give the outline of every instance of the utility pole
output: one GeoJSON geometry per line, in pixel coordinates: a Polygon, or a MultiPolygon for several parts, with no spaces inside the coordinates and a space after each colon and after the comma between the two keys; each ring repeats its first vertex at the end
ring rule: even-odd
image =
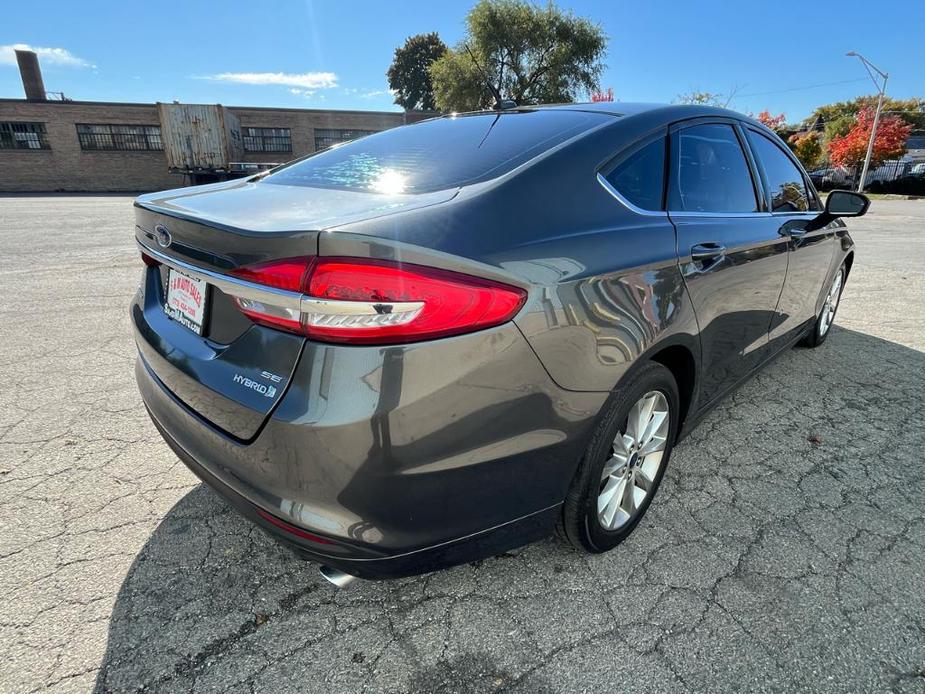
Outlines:
{"type": "Polygon", "coordinates": [[[864,189],[877,131],[885,93],[886,86],[889,75],[883,72],[871,63],[862,55],[854,51],[850,51],[846,55],[852,57],[856,57],[861,61],[878,90],[879,96],[870,138],[858,186],[857,192],[862,193],[864,189]],[[880,77],[882,81],[878,81],[874,75],[875,71],[880,77]]]}

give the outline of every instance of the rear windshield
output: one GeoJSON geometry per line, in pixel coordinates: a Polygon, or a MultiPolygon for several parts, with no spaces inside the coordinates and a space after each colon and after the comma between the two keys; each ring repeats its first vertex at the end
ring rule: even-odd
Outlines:
{"type": "Polygon", "coordinates": [[[381,132],[331,148],[283,168],[263,179],[265,183],[388,193],[420,193],[457,187],[500,176],[532,158],[572,137],[612,120],[613,116],[577,111],[539,110],[446,117],[381,132]]]}

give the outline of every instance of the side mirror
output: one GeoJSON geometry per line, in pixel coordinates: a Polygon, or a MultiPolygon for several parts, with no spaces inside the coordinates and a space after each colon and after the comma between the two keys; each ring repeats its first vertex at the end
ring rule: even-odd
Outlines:
{"type": "Polygon", "coordinates": [[[869,210],[870,200],[865,195],[851,191],[835,190],[829,193],[826,199],[824,211],[806,225],[806,231],[811,231],[822,228],[838,217],[856,217],[863,216],[869,210]]]}
{"type": "Polygon", "coordinates": [[[825,213],[832,218],[841,217],[857,217],[862,216],[868,211],[870,204],[870,200],[864,194],[848,191],[836,190],[830,192],[825,203],[825,213]]]}

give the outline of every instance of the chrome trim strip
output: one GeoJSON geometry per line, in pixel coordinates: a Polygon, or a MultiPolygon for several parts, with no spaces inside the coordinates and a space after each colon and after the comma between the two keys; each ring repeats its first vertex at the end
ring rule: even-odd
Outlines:
{"type": "Polygon", "coordinates": [[[135,239],[143,252],[167,266],[197,279],[203,280],[214,286],[218,287],[221,291],[232,296],[295,311],[301,311],[302,294],[281,289],[269,287],[208,270],[177,259],[156,250],[135,239]]]}
{"type": "Polygon", "coordinates": [[[424,306],[424,302],[378,302],[331,300],[312,297],[299,293],[258,284],[202,268],[174,258],[154,249],[140,241],[136,240],[142,251],[163,264],[187,275],[217,287],[226,294],[249,301],[268,305],[290,312],[288,317],[297,318],[297,313],[309,313],[319,315],[359,316],[394,315],[398,321],[398,315],[413,313],[415,317],[424,306]]]}
{"type": "Polygon", "coordinates": [[[328,315],[347,315],[352,316],[397,314],[413,312],[418,312],[424,307],[424,302],[378,302],[331,300],[302,295],[301,306],[301,312],[328,315]]]}
{"type": "Polygon", "coordinates": [[[624,206],[631,211],[637,214],[641,215],[659,217],[666,217],[668,212],[660,211],[646,210],[635,205],[629,201],[619,193],[601,173],[597,173],[597,179],[604,189],[624,206]]]}
{"type": "Polygon", "coordinates": [[[813,211],[797,212],[784,211],[772,212],[763,211],[755,212],[708,212],[686,211],[677,211],[669,210],[668,214],[674,217],[703,217],[726,218],[785,217],[795,217],[799,219],[805,219],[808,221],[818,216],[820,212],[813,211]]]}
{"type": "Polygon", "coordinates": [[[709,212],[687,211],[675,211],[669,210],[668,214],[673,217],[701,217],[724,218],[772,218],[772,213],[763,211],[749,212],[709,212]]]}

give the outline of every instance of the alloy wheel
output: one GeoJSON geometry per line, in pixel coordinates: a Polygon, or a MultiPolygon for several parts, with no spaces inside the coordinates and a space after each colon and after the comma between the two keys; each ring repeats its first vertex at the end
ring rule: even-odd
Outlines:
{"type": "Polygon", "coordinates": [[[630,408],[626,422],[614,440],[610,458],[605,462],[602,473],[598,501],[598,517],[602,527],[610,531],[618,529],[633,519],[652,490],[664,457],[670,425],[670,411],[666,396],[660,391],[649,391],[630,408]]]}
{"type": "Polygon", "coordinates": [[[819,332],[822,337],[827,333],[833,322],[840,298],[843,280],[843,271],[841,268],[835,277],[825,300],[820,316],[819,332]]]}

